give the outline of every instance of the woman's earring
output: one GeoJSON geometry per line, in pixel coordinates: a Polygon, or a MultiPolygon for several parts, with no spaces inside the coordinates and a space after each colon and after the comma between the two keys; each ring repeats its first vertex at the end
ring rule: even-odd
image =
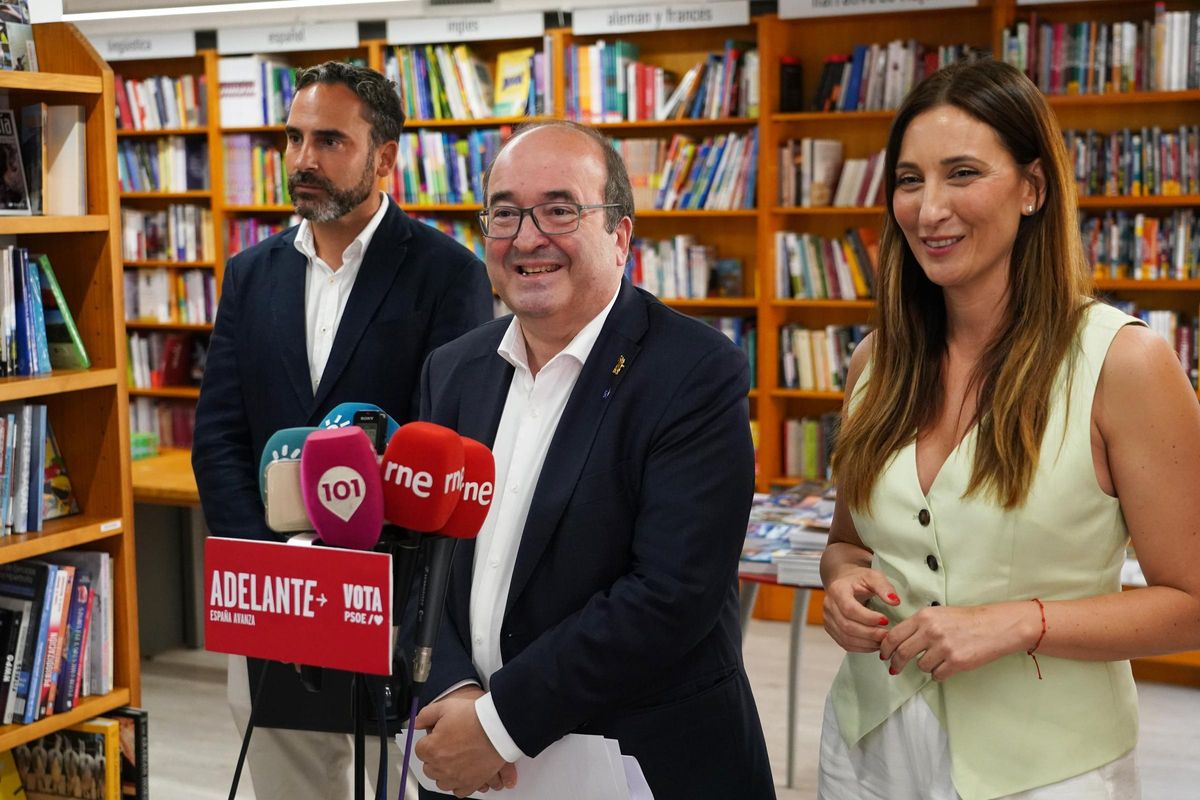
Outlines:
{"type": "Polygon", "coordinates": [[[1032,203],[1025,208],[1026,214],[1031,215],[1034,213],[1035,207],[1032,203]]]}

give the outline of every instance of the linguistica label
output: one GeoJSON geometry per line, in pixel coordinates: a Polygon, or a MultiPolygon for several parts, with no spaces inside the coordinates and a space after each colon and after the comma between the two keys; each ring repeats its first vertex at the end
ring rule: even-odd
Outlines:
{"type": "Polygon", "coordinates": [[[300,23],[283,25],[237,28],[225,28],[217,30],[217,49],[220,54],[256,53],[355,48],[359,45],[358,23],[353,21],[342,22],[300,23]]]}
{"type": "Polygon", "coordinates": [[[790,19],[835,16],[846,16],[921,10],[975,7],[979,0],[779,0],[778,10],[780,19],[790,19]]]}
{"type": "Polygon", "coordinates": [[[194,56],[196,51],[194,30],[150,33],[128,34],[88,34],[89,40],[101,56],[108,62],[135,59],[189,57],[194,56]]]}
{"type": "Polygon", "coordinates": [[[386,37],[389,44],[416,44],[541,37],[545,31],[543,13],[523,13],[476,17],[408,18],[387,20],[386,37]]]}
{"type": "Polygon", "coordinates": [[[578,9],[573,12],[573,34],[585,35],[748,25],[750,17],[749,1],[736,0],[731,2],[607,8],[578,9]]]}

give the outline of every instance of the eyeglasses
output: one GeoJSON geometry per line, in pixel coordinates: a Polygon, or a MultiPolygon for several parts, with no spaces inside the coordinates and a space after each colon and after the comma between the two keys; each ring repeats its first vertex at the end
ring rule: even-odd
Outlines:
{"type": "Polygon", "coordinates": [[[498,205],[478,212],[478,217],[484,237],[495,239],[511,239],[517,236],[524,218],[528,214],[539,231],[546,236],[556,236],[572,233],[578,230],[582,214],[585,210],[615,208],[618,204],[581,204],[569,202],[556,201],[539,204],[525,208],[507,205],[498,205]]]}

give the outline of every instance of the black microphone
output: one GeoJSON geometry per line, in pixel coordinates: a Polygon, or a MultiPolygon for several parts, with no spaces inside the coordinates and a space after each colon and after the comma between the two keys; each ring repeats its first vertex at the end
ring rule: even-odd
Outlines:
{"type": "Polygon", "coordinates": [[[493,455],[484,444],[461,436],[464,455],[464,474],[460,499],[449,520],[427,543],[427,556],[418,611],[416,641],[413,665],[413,682],[418,691],[428,678],[432,659],[432,654],[441,620],[452,562],[459,539],[472,539],[477,536],[488,514],[494,490],[495,467],[493,455]]]}

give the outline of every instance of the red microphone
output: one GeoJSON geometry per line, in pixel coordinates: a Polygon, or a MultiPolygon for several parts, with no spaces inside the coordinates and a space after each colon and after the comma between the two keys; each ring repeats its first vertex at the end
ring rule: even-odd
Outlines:
{"type": "Polygon", "coordinates": [[[460,437],[452,429],[426,422],[413,422],[401,426],[391,438],[379,466],[383,490],[384,517],[397,526],[420,532],[438,531],[447,523],[455,509],[463,486],[464,451],[460,437]]]}
{"type": "Polygon", "coordinates": [[[416,644],[413,657],[413,681],[418,687],[427,680],[431,664],[433,647],[440,624],[451,565],[456,545],[459,539],[472,539],[477,536],[487,516],[494,493],[495,466],[492,452],[480,442],[460,436],[464,459],[464,471],[461,496],[456,508],[435,536],[430,537],[417,618],[416,644]]]}
{"type": "Polygon", "coordinates": [[[304,506],[313,527],[325,544],[349,549],[371,550],[379,539],[383,522],[383,494],[373,445],[364,431],[356,426],[321,430],[312,433],[305,439],[300,460],[300,485],[304,506]]]}

